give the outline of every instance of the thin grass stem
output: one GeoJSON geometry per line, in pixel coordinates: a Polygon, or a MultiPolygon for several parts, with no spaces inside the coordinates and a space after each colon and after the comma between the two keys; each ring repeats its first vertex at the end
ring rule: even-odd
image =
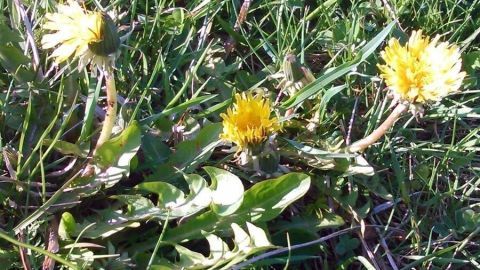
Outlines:
{"type": "Polygon", "coordinates": [[[42,254],[51,258],[58,262],[67,266],[71,268],[72,269],[78,269],[78,267],[74,264],[70,262],[55,254],[41,248],[34,246],[18,241],[15,239],[9,236],[2,230],[0,230],[0,238],[1,238],[11,243],[20,247],[32,250],[42,254]]]}

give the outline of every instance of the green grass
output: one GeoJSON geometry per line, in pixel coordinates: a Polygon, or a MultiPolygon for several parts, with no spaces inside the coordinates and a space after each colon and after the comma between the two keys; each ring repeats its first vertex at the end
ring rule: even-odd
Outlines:
{"type": "MultiPolygon", "coordinates": [[[[55,1],[23,1],[20,5],[28,17],[20,16],[18,1],[0,1],[0,186],[0,262],[12,269],[41,269],[47,254],[56,253],[57,269],[67,268],[67,263],[83,269],[174,269],[193,261],[204,266],[211,251],[223,248],[221,238],[234,253],[229,259],[224,253],[218,264],[204,267],[229,268],[242,262],[254,269],[480,269],[479,227],[480,146],[479,67],[480,1],[452,0],[330,1],[251,1],[245,21],[236,29],[235,24],[243,1],[148,1],[84,1],[88,10],[100,5],[113,13],[121,35],[128,35],[116,63],[116,82],[120,102],[115,135],[97,155],[92,152],[101,127],[105,102],[104,82],[86,70],[76,71],[76,63],[53,68],[49,50],[43,50],[40,45],[46,13],[55,11],[55,1]],[[461,92],[446,97],[439,103],[426,106],[424,116],[416,118],[407,112],[384,137],[361,155],[369,165],[363,167],[350,156],[340,153],[347,139],[353,142],[371,133],[390,113],[390,100],[378,75],[379,53],[390,36],[405,40],[414,29],[422,29],[427,34],[458,45],[462,49],[463,68],[467,73],[461,92]],[[309,85],[297,85],[297,90],[314,93],[296,101],[299,105],[275,140],[281,169],[258,175],[235,162],[234,150],[219,141],[221,113],[225,112],[234,93],[252,90],[275,101],[281,91],[279,85],[285,75],[285,56],[295,54],[300,64],[310,69],[318,80],[309,85]],[[188,200],[218,189],[231,197],[240,196],[238,206],[222,197],[219,204],[189,205],[188,200]],[[255,257],[288,245],[294,248],[256,261],[255,257]],[[239,234],[250,239],[250,249],[239,244],[239,234]],[[234,43],[234,50],[227,52],[226,42],[234,43]],[[49,245],[49,230],[52,243],[58,243],[58,250],[49,245]],[[305,128],[313,121],[317,124],[310,131],[305,128]],[[183,174],[190,174],[191,180],[183,181],[183,174]],[[230,188],[240,183],[245,190],[230,188]]],[[[275,107],[275,113],[283,117],[293,99],[283,95],[275,107]]]]}

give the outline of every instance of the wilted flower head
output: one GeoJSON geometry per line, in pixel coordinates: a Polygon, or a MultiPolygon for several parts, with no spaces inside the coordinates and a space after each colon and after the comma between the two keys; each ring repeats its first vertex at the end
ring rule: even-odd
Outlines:
{"type": "Polygon", "coordinates": [[[76,1],[71,0],[64,4],[58,4],[58,12],[45,14],[47,21],[43,26],[44,29],[54,31],[54,33],[44,35],[41,41],[43,49],[47,49],[56,47],[51,56],[58,63],[62,63],[72,56],[79,59],[79,69],[90,63],[103,70],[107,70],[113,67],[115,55],[119,48],[120,42],[116,27],[109,15],[103,12],[96,12],[88,11],[81,7],[76,1]]]}
{"type": "Polygon", "coordinates": [[[262,97],[243,93],[235,95],[235,101],[233,108],[229,108],[226,113],[221,114],[223,121],[223,133],[219,136],[223,139],[235,143],[238,147],[238,151],[245,150],[252,146],[257,146],[268,138],[273,133],[280,129],[280,125],[278,119],[275,117],[270,117],[271,113],[270,102],[262,97]]]}
{"type": "Polygon", "coordinates": [[[423,36],[421,30],[414,31],[405,46],[401,46],[398,40],[393,38],[389,41],[388,45],[381,55],[386,64],[378,66],[382,73],[381,77],[385,79],[387,85],[398,99],[412,103],[424,103],[432,101],[438,101],[445,96],[459,89],[466,73],[461,72],[461,61],[459,49],[455,46],[451,46],[448,42],[438,42],[439,35],[432,40],[423,36]]]}

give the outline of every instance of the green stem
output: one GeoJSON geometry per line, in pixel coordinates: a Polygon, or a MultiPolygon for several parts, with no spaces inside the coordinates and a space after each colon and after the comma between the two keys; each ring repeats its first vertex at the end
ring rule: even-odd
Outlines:
{"type": "Polygon", "coordinates": [[[41,248],[34,246],[18,241],[15,239],[9,236],[2,230],[0,230],[0,238],[1,238],[13,244],[21,247],[35,251],[51,258],[58,262],[67,266],[73,269],[78,269],[78,267],[74,264],[70,262],[55,254],[41,248]]]}
{"type": "Polygon", "coordinates": [[[377,141],[392,127],[399,118],[408,108],[408,104],[403,103],[399,103],[396,107],[384,122],[368,136],[354,143],[347,148],[347,152],[352,153],[362,151],[364,150],[377,141]]]}
{"type": "Polygon", "coordinates": [[[161,243],[162,243],[163,238],[166,231],[170,214],[170,211],[167,212],[167,217],[163,225],[163,228],[159,238],[156,244],[152,254],[150,258],[147,266],[147,270],[150,270],[161,243]]]}
{"type": "Polygon", "coordinates": [[[95,151],[105,142],[110,138],[116,120],[117,108],[117,95],[114,76],[111,72],[105,74],[106,82],[107,106],[106,113],[101,132],[96,144],[95,151]]]}

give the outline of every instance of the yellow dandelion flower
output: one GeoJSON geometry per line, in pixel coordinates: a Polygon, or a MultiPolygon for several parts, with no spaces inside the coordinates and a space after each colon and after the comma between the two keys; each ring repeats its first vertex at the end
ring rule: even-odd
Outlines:
{"type": "Polygon", "coordinates": [[[79,69],[90,63],[99,68],[106,70],[112,67],[117,52],[120,45],[120,41],[116,27],[110,17],[105,13],[88,11],[81,7],[76,1],[71,0],[64,4],[59,4],[57,12],[45,14],[47,21],[43,26],[44,30],[49,30],[55,32],[50,34],[45,34],[41,40],[42,48],[46,49],[55,48],[51,56],[57,64],[65,61],[72,56],[79,59],[79,69]]]}
{"type": "Polygon", "coordinates": [[[401,46],[397,39],[392,38],[383,52],[381,52],[381,56],[386,64],[378,66],[381,72],[381,77],[385,79],[387,85],[398,99],[412,103],[422,103],[438,101],[445,96],[459,89],[466,73],[461,72],[461,59],[458,47],[449,45],[449,42],[438,42],[440,37],[438,36],[431,40],[427,37],[424,37],[421,30],[414,31],[405,46],[401,46]]]}
{"type": "Polygon", "coordinates": [[[253,97],[252,94],[247,94],[243,93],[235,95],[235,103],[232,108],[228,108],[227,113],[220,114],[223,120],[223,132],[220,136],[221,139],[235,143],[238,147],[238,151],[248,149],[252,146],[257,146],[268,138],[268,136],[280,129],[280,125],[278,120],[276,117],[270,118],[271,112],[270,102],[259,96],[253,97]]]}

